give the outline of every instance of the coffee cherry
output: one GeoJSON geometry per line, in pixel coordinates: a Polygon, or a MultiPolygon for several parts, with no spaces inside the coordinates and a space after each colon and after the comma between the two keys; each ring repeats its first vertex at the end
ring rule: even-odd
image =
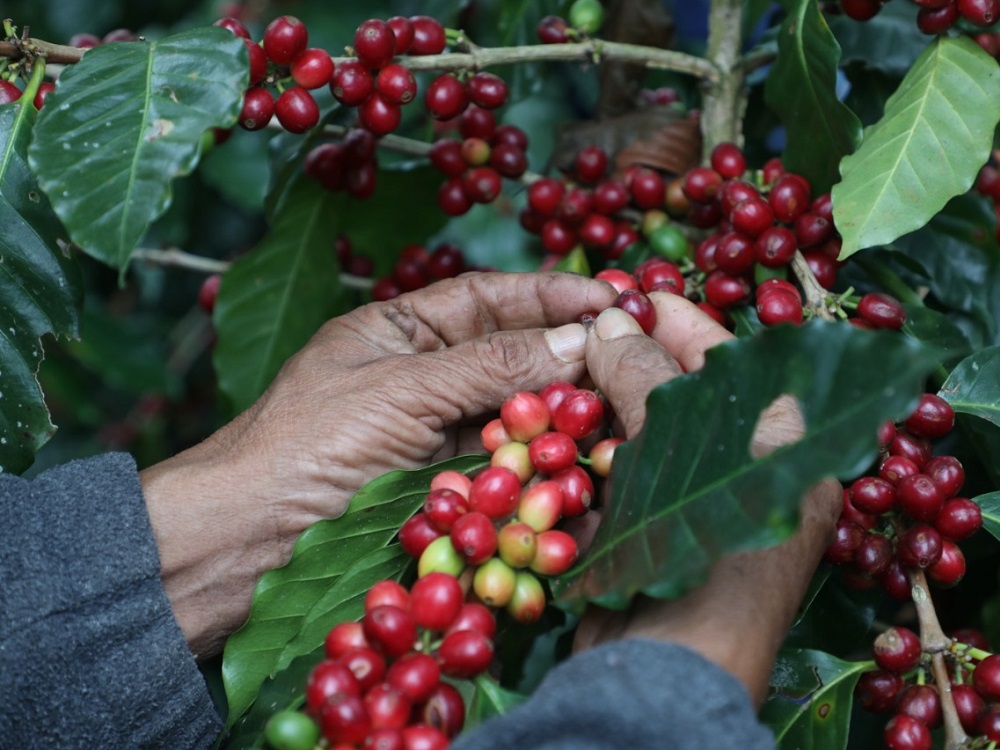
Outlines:
{"type": "Polygon", "coordinates": [[[467,195],[473,202],[484,204],[492,202],[501,192],[501,176],[491,167],[475,167],[466,171],[462,179],[462,184],[467,195]]]}
{"type": "Polygon", "coordinates": [[[966,732],[972,735],[978,734],[977,724],[979,716],[985,708],[985,703],[973,686],[962,684],[951,686],[952,699],[961,723],[966,732]]]}
{"type": "Polygon", "coordinates": [[[511,441],[498,449],[490,458],[490,467],[502,467],[508,469],[514,473],[521,484],[527,484],[536,473],[535,469],[530,460],[527,444],[516,441],[511,441]]]}
{"type": "Polygon", "coordinates": [[[952,27],[957,20],[959,15],[957,3],[951,2],[946,5],[936,8],[922,7],[918,13],[917,18],[917,26],[924,34],[935,35],[943,33],[952,27]]]}
{"type": "Polygon", "coordinates": [[[517,512],[517,518],[528,525],[536,532],[543,532],[553,527],[561,519],[564,502],[562,489],[559,484],[551,480],[546,480],[527,487],[520,496],[517,512]]]}
{"type": "Polygon", "coordinates": [[[530,185],[527,190],[527,198],[528,206],[534,211],[546,217],[554,216],[560,204],[565,193],[565,187],[562,182],[553,178],[541,178],[530,185]]]}
{"type": "Polygon", "coordinates": [[[475,570],[472,587],[477,597],[490,607],[503,607],[509,602],[513,595],[516,583],[516,575],[513,569],[500,559],[494,557],[487,560],[475,570]]]}
{"type": "Polygon", "coordinates": [[[463,603],[464,595],[461,585],[454,577],[441,573],[435,572],[417,580],[410,590],[410,612],[417,626],[433,631],[445,631],[458,615],[463,603]]]}
{"type": "Polygon", "coordinates": [[[909,580],[909,576],[897,557],[890,563],[886,571],[879,579],[882,586],[891,597],[902,602],[908,601],[912,599],[912,588],[909,580]]]}
{"type": "Polygon", "coordinates": [[[959,14],[967,21],[976,26],[986,27],[993,25],[1000,16],[1000,0],[957,0],[956,4],[959,14]]]}
{"type": "Polygon", "coordinates": [[[636,289],[622,291],[615,300],[613,306],[621,309],[630,314],[638,323],[643,332],[648,335],[652,333],[656,325],[656,310],[652,302],[646,294],[636,289]]]}
{"type": "Polygon", "coordinates": [[[905,673],[915,668],[919,662],[922,653],[922,649],[919,637],[909,629],[901,627],[895,627],[887,630],[878,636],[874,643],[873,651],[876,664],[884,670],[899,673],[905,673]]]}
{"type": "Polygon", "coordinates": [[[492,420],[482,429],[480,434],[483,445],[487,452],[494,453],[503,445],[510,442],[512,439],[506,431],[501,418],[496,418],[492,420]]]}
{"type": "Polygon", "coordinates": [[[965,539],[973,534],[982,527],[982,515],[980,507],[973,501],[967,498],[955,497],[944,502],[940,512],[934,521],[935,528],[948,540],[957,541],[965,539]]]}
{"type": "Polygon", "coordinates": [[[936,689],[928,685],[915,685],[905,688],[898,698],[897,712],[911,716],[930,729],[936,728],[941,724],[942,714],[940,697],[936,689]]]}
{"type": "Polygon", "coordinates": [[[249,62],[249,83],[251,87],[261,83],[266,75],[268,62],[266,54],[261,46],[245,38],[244,43],[248,52],[249,62]]]}
{"type": "Polygon", "coordinates": [[[767,201],[759,197],[747,199],[735,206],[730,215],[730,219],[734,229],[750,238],[756,238],[765,230],[773,225],[774,215],[767,201]]]}
{"type": "Polygon", "coordinates": [[[386,682],[399,690],[415,705],[426,700],[439,684],[441,672],[436,660],[429,655],[417,652],[410,652],[397,659],[389,668],[385,677],[386,682]]]}
{"type": "Polygon", "coordinates": [[[375,91],[358,108],[359,120],[364,127],[376,136],[381,136],[393,132],[399,125],[402,118],[402,113],[399,105],[391,102],[384,97],[381,92],[375,91]]]}
{"type": "Polygon", "coordinates": [[[715,270],[705,279],[704,293],[707,302],[717,308],[723,309],[735,306],[743,302],[750,296],[750,286],[746,280],[741,277],[734,277],[720,270],[715,270]]]}
{"type": "Polygon", "coordinates": [[[334,71],[334,63],[326,51],[316,48],[311,48],[306,50],[292,62],[290,72],[297,85],[306,89],[317,89],[328,84],[334,71]]]}
{"type": "Polygon", "coordinates": [[[936,394],[925,393],[921,395],[918,405],[911,415],[904,422],[906,429],[913,434],[920,437],[930,439],[940,438],[948,434],[954,426],[955,416],[954,410],[948,402],[936,394]]]}
{"type": "Polygon", "coordinates": [[[451,74],[442,74],[433,80],[429,85],[425,93],[425,106],[429,115],[433,118],[439,120],[449,120],[456,117],[464,111],[468,104],[468,97],[464,85],[451,74]]]}
{"type": "Polygon", "coordinates": [[[921,469],[931,460],[933,449],[929,441],[912,435],[899,429],[888,447],[889,454],[904,456],[909,459],[921,469]]]}
{"type": "Polygon", "coordinates": [[[332,659],[337,658],[354,649],[369,647],[364,635],[362,625],[359,621],[341,623],[331,629],[324,640],[324,649],[326,656],[332,659]]]}
{"type": "Polygon", "coordinates": [[[407,54],[412,44],[414,37],[414,29],[413,25],[408,18],[401,16],[395,16],[386,20],[394,34],[396,54],[401,55],[407,54]]]}
{"type": "Polygon", "coordinates": [[[423,512],[435,527],[443,533],[449,533],[455,521],[469,510],[467,499],[459,493],[449,488],[440,488],[431,490],[426,499],[423,508],[423,512]]]}
{"type": "Polygon", "coordinates": [[[536,32],[539,39],[543,44],[559,44],[569,42],[569,26],[565,19],[558,16],[550,15],[542,18],[537,27],[536,32]]]}
{"type": "Polygon", "coordinates": [[[410,605],[410,596],[408,590],[394,580],[382,580],[373,585],[366,594],[364,605],[366,611],[372,610],[377,607],[385,605],[391,605],[404,610],[408,609],[410,605]]]}
{"type": "Polygon", "coordinates": [[[749,270],[753,265],[755,257],[754,244],[752,239],[743,233],[734,231],[726,233],[720,237],[715,254],[715,262],[718,269],[732,276],[738,276],[749,270]]]}
{"type": "Polygon", "coordinates": [[[696,167],[688,172],[685,176],[682,188],[685,195],[689,200],[701,203],[706,203],[712,200],[723,184],[723,178],[715,169],[704,167],[696,167]]]}
{"type": "Polygon", "coordinates": [[[390,657],[399,657],[412,649],[417,637],[416,624],[409,612],[399,607],[383,605],[366,612],[362,620],[363,629],[366,638],[373,648],[390,657]]]}
{"type": "Polygon", "coordinates": [[[762,296],[758,295],[756,310],[761,323],[767,326],[772,326],[784,323],[796,325],[801,323],[803,319],[803,310],[802,305],[795,295],[781,291],[774,291],[762,296]]]}
{"type": "Polygon", "coordinates": [[[579,151],[574,160],[573,173],[581,183],[593,185],[598,183],[605,175],[609,162],[607,153],[601,148],[597,146],[587,146],[579,151]]]}
{"type": "Polygon", "coordinates": [[[449,534],[452,545],[465,562],[474,565],[479,565],[490,559],[497,550],[497,533],[491,518],[481,512],[473,511],[458,518],[453,525],[449,534]]]}
{"type": "Polygon", "coordinates": [[[945,539],[942,542],[941,556],[938,561],[927,569],[928,578],[935,583],[943,587],[951,587],[959,583],[966,573],[966,563],[964,555],[959,547],[952,541],[945,539]]]}
{"type": "Polygon", "coordinates": [[[462,177],[453,177],[443,183],[439,188],[437,196],[438,204],[443,211],[450,216],[459,216],[466,213],[471,209],[473,202],[467,195],[462,177]]]}
{"type": "Polygon", "coordinates": [[[544,589],[538,579],[528,571],[520,571],[516,573],[514,592],[512,596],[505,607],[506,611],[520,623],[527,624],[537,622],[544,611],[546,601],[544,589]]]}
{"type": "Polygon", "coordinates": [[[442,673],[452,678],[472,678],[486,670],[492,661],[494,652],[492,641],[483,634],[477,631],[468,630],[449,633],[443,640],[437,654],[439,664],[442,673]]]}
{"type": "Polygon", "coordinates": [[[859,21],[865,21],[869,20],[879,13],[882,4],[881,0],[841,0],[841,7],[845,15],[854,20],[859,21]]]}
{"type": "Polygon", "coordinates": [[[878,578],[884,574],[893,559],[894,549],[892,543],[883,535],[876,533],[866,533],[854,554],[854,563],[860,572],[874,578],[878,578]]]}
{"type": "Polygon", "coordinates": [[[838,520],[835,529],[834,541],[828,546],[824,554],[824,559],[833,564],[844,564],[851,563],[854,559],[855,554],[865,535],[865,530],[855,522],[842,520],[838,520]]]}
{"type": "Polygon", "coordinates": [[[650,259],[655,261],[644,268],[639,276],[640,267],[636,268],[640,289],[648,293],[657,290],[666,290],[682,296],[685,290],[685,282],[683,274],[678,266],[672,263],[656,259],[650,259]]]}
{"type": "MultiPolygon", "coordinates": [[[[461,695],[455,687],[448,683],[440,682],[418,711],[419,718],[427,725],[438,730],[450,739],[457,736],[464,727],[465,715],[465,706],[461,695]]],[[[393,746],[398,748],[403,746],[393,746]]]]}
{"type": "Polygon", "coordinates": [[[956,457],[943,455],[931,458],[923,468],[923,472],[932,478],[941,490],[945,498],[956,496],[964,484],[965,478],[964,468],[956,457]]]}
{"type": "Polygon", "coordinates": [[[467,92],[471,101],[480,107],[487,109],[495,109],[500,107],[506,102],[508,95],[508,88],[506,82],[497,75],[484,71],[480,71],[470,77],[466,83],[467,92]]]}
{"type": "Polygon", "coordinates": [[[791,175],[783,175],[776,180],[768,195],[768,202],[777,220],[787,224],[792,224],[804,213],[809,209],[809,193],[802,181],[791,175]]]}
{"type": "Polygon", "coordinates": [[[754,260],[768,268],[778,268],[789,264],[797,249],[795,237],[791,230],[781,226],[772,226],[763,230],[754,241],[754,260]]]}
{"type": "Polygon", "coordinates": [[[356,61],[347,61],[337,66],[332,75],[330,82],[331,92],[338,101],[347,106],[358,106],[368,99],[375,87],[375,82],[367,67],[356,61]]]}
{"type": "Polygon", "coordinates": [[[902,479],[919,473],[919,469],[916,464],[906,457],[894,455],[890,455],[879,465],[879,477],[885,480],[894,486],[898,486],[902,479]]]}
{"type": "Polygon", "coordinates": [[[434,572],[440,572],[448,574],[457,578],[464,571],[466,562],[453,545],[450,536],[444,535],[434,540],[427,546],[419,557],[417,571],[419,578],[434,572]]]}
{"type": "Polygon", "coordinates": [[[627,184],[628,189],[634,203],[640,208],[646,210],[662,208],[665,204],[666,187],[662,177],[658,172],[648,168],[639,168],[633,172],[631,178],[627,184]]]}
{"type": "Polygon", "coordinates": [[[537,573],[548,576],[557,576],[570,569],[576,561],[578,556],[578,547],[575,539],[564,531],[551,529],[541,533],[537,536],[536,553],[530,563],[531,570],[537,573]]]}
{"type": "Polygon", "coordinates": [[[992,743],[1000,742],[1000,704],[991,701],[982,711],[979,716],[977,723],[977,730],[978,734],[986,737],[986,739],[992,743]]]}
{"type": "MultiPolygon", "coordinates": [[[[825,289],[831,289],[835,286],[837,278],[837,263],[821,250],[814,251],[803,251],[803,257],[819,284],[825,289]]],[[[858,319],[849,319],[853,321],[858,319]]]]}
{"type": "Polygon", "coordinates": [[[457,631],[472,630],[480,632],[488,638],[493,639],[496,632],[496,620],[492,612],[482,604],[474,602],[467,602],[462,605],[459,614],[447,630],[445,634],[457,631]]]}
{"type": "Polygon", "coordinates": [[[577,447],[575,441],[565,433],[554,431],[543,433],[532,439],[528,447],[529,457],[534,467],[539,471],[551,475],[574,465],[577,459],[577,447]]]}
{"type": "Polygon", "coordinates": [[[901,510],[913,519],[918,521],[929,522],[934,521],[943,506],[944,498],[937,486],[928,475],[918,473],[902,478],[896,488],[897,501],[901,510]]]}
{"type": "Polygon", "coordinates": [[[255,131],[266,127],[274,115],[275,103],[271,93],[264,87],[253,87],[246,90],[242,107],[239,117],[239,124],[246,130],[255,131]]]}
{"type": "Polygon", "coordinates": [[[520,496],[521,484],[515,474],[508,469],[496,467],[491,467],[484,470],[473,480],[469,496],[469,504],[471,509],[482,513],[491,519],[501,519],[513,513],[516,508],[520,496]]]}
{"type": "Polygon", "coordinates": [[[291,710],[284,710],[276,713],[269,718],[264,729],[264,736],[269,747],[275,749],[292,749],[315,748],[320,739],[320,729],[316,722],[308,715],[303,712],[291,710]]]}
{"type": "Polygon", "coordinates": [[[366,711],[369,716],[373,730],[394,729],[400,730],[407,725],[412,709],[412,703],[403,690],[387,682],[383,682],[374,686],[366,692],[363,699],[366,711]]]}
{"type": "Polygon", "coordinates": [[[573,466],[551,476],[551,480],[559,485],[562,491],[563,498],[562,515],[566,517],[573,517],[581,515],[589,509],[594,497],[594,488],[593,483],[586,471],[581,466],[573,466]]]}
{"type": "Polygon", "coordinates": [[[739,178],[746,170],[746,161],[741,149],[734,143],[727,142],[717,145],[713,150],[710,157],[711,167],[724,178],[739,178]]]}
{"type": "Polygon", "coordinates": [[[547,431],[550,423],[550,416],[548,408],[543,400],[535,394],[530,392],[516,392],[505,399],[500,408],[500,418],[505,430],[512,440],[526,442],[531,440],[547,431]]]}
{"type": "Polygon", "coordinates": [[[854,694],[858,699],[862,707],[872,712],[880,714],[887,714],[893,711],[898,696],[904,685],[903,677],[896,673],[882,670],[863,672],[856,685],[854,694]]]}
{"type": "Polygon", "coordinates": [[[976,666],[972,677],[973,685],[978,693],[988,702],[1000,701],[1000,654],[987,656],[976,666]]]}
{"type": "Polygon", "coordinates": [[[275,114],[278,120],[287,131],[298,134],[306,132],[318,123],[320,115],[319,108],[311,94],[305,89],[296,86],[288,89],[281,93],[275,104],[275,114]]]}
{"type": "Polygon", "coordinates": [[[538,394],[546,404],[552,415],[566,397],[575,392],[577,388],[574,384],[564,381],[555,381],[544,387],[538,394]]]}
{"type": "Polygon", "coordinates": [[[408,18],[413,29],[413,38],[408,52],[413,55],[435,55],[441,53],[446,45],[446,37],[444,28],[440,22],[429,16],[418,15],[408,18]]]}
{"type": "Polygon", "coordinates": [[[524,174],[528,166],[527,157],[524,151],[512,145],[500,143],[492,147],[489,158],[489,165],[504,177],[515,179],[524,174]]]}
{"type": "Polygon", "coordinates": [[[277,65],[289,65],[306,49],[308,41],[308,32],[305,25],[299,19],[289,15],[285,15],[275,19],[267,26],[263,35],[263,49],[269,59],[277,65]]]}
{"type": "Polygon", "coordinates": [[[338,660],[326,659],[320,662],[311,670],[306,682],[305,695],[306,705],[312,714],[316,715],[327,700],[338,694],[343,694],[357,696],[361,695],[360,685],[351,671],[338,660]]]}
{"type": "Polygon", "coordinates": [[[340,658],[341,664],[348,668],[358,681],[362,694],[366,693],[371,688],[382,681],[385,674],[386,666],[385,659],[376,651],[368,647],[358,647],[344,652],[340,658]]]}
{"type": "Polygon", "coordinates": [[[582,440],[595,432],[600,425],[604,414],[604,406],[599,396],[588,389],[575,389],[572,393],[566,396],[552,413],[552,424],[555,430],[566,434],[575,440],[582,440]]]}
{"type": "Polygon", "coordinates": [[[523,568],[529,565],[535,557],[537,548],[536,535],[532,527],[523,522],[514,521],[502,526],[497,535],[497,552],[502,561],[513,568],[523,568]]]}
{"type": "Polygon", "coordinates": [[[897,714],[886,725],[883,736],[887,749],[893,750],[900,749],[931,749],[931,737],[929,729],[919,721],[905,714],[897,714]]]}
{"type": "Polygon", "coordinates": [[[868,293],[861,298],[857,308],[859,316],[870,323],[874,328],[900,329],[906,321],[906,313],[900,302],[886,293],[868,293]]]}
{"type": "Polygon", "coordinates": [[[325,702],[319,710],[320,724],[323,736],[330,742],[334,744],[356,744],[362,742],[371,730],[371,723],[363,702],[360,696],[340,693],[333,696],[325,702]]]}
{"type": "Polygon", "coordinates": [[[360,63],[370,69],[380,69],[389,63],[395,54],[395,36],[391,28],[385,21],[377,19],[370,19],[363,22],[356,31],[354,37],[354,51],[360,63]]]}
{"type": "Polygon", "coordinates": [[[377,75],[376,84],[378,91],[387,102],[397,105],[404,105],[413,100],[417,92],[417,86],[416,81],[411,71],[403,65],[391,64],[382,68],[377,75]]]}
{"type": "Polygon", "coordinates": [[[934,528],[924,524],[918,524],[906,531],[900,536],[897,546],[897,555],[903,564],[912,568],[926,569],[933,565],[940,559],[942,550],[942,542],[940,534],[934,528]]]}
{"type": "MultiPolygon", "coordinates": [[[[250,33],[244,24],[236,18],[230,17],[225,17],[214,21],[212,25],[217,27],[226,29],[236,36],[246,39],[250,39],[250,33]]],[[[77,44],[73,44],[71,39],[71,46],[80,46],[77,44]]]]}

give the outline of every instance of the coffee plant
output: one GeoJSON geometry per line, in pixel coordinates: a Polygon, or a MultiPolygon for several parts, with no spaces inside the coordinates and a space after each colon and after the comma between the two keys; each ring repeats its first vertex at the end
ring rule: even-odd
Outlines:
{"type": "Polygon", "coordinates": [[[550,668],[566,657],[583,605],[623,608],[638,593],[672,599],[698,585],[713,562],[726,553],[775,545],[794,532],[799,499],[814,482],[835,475],[845,487],[838,530],[781,653],[762,714],[782,747],[991,747],[1000,741],[1000,485],[1000,150],[993,150],[1000,107],[999,0],[715,0],[689,3],[520,0],[348,3],[186,0],[156,13],[124,2],[32,2],[7,3],[0,58],[0,472],[29,472],[99,450],[126,449],[147,465],[186,447],[253,403],[289,357],[331,316],[471,271],[559,269],[606,279],[647,334],[657,323],[649,292],[683,294],[738,336],[709,352],[705,367],[654,389],[644,430],[627,443],[611,436],[609,407],[588,384],[555,383],[538,393],[512,393],[482,434],[483,451],[417,470],[391,472],[361,488],[343,517],[316,523],[300,537],[290,563],[261,577],[247,623],[229,639],[222,660],[203,667],[226,718],[222,747],[443,747],[461,730],[522,702],[550,668]],[[781,394],[798,398],[806,426],[802,439],[760,458],[748,450],[760,414],[781,394]],[[604,515],[593,543],[580,550],[565,522],[603,504],[604,515]]]}

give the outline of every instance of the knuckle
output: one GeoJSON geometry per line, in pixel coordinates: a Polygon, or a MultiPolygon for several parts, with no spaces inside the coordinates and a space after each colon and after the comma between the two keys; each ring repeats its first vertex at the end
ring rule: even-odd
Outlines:
{"type": "Polygon", "coordinates": [[[504,331],[494,333],[488,336],[477,351],[482,368],[489,375],[500,378],[517,378],[526,374],[531,370],[534,360],[532,351],[522,333],[504,331]]]}

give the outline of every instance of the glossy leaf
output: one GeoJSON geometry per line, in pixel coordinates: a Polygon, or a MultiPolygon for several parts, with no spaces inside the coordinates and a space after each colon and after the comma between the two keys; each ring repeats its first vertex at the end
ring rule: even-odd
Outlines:
{"type": "Polygon", "coordinates": [[[331,243],[337,232],[331,226],[331,216],[342,214],[348,201],[346,193],[332,193],[301,180],[276,217],[263,242],[233,264],[223,277],[214,313],[218,341],[213,356],[220,387],[236,412],[244,410],[260,396],[288,358],[300,349],[323,323],[336,313],[339,284],[338,269],[331,243]]]}
{"type": "Polygon", "coordinates": [[[994,128],[1000,118],[1000,66],[969,38],[938,37],[917,60],[886,105],[883,119],[866,129],[861,147],[841,163],[842,181],[832,188],[835,222],[843,238],[841,259],[846,259],[861,249],[885,244],[926,224],[951,198],[967,191],[990,153],[994,128]]]}
{"type": "Polygon", "coordinates": [[[581,246],[577,246],[568,254],[559,260],[553,268],[553,270],[570,272],[580,274],[584,276],[592,276],[586,254],[581,246]]]}
{"type": "Polygon", "coordinates": [[[837,749],[846,747],[852,709],[854,688],[861,673],[874,668],[872,661],[848,662],[822,652],[813,650],[784,650],[779,655],[772,674],[772,692],[760,711],[761,720],[773,730],[778,749],[818,748],[837,749]]]}
{"type": "Polygon", "coordinates": [[[78,309],[82,295],[78,268],[65,251],[65,234],[28,166],[27,155],[36,110],[27,100],[0,106],[0,472],[20,472],[30,466],[38,450],[55,431],[36,376],[43,358],[42,335],[49,334],[76,337],[78,333],[78,309]]]}
{"type": "Polygon", "coordinates": [[[851,478],[863,471],[875,456],[877,427],[887,418],[900,419],[914,406],[925,376],[935,365],[937,354],[915,341],[891,332],[864,332],[851,327],[815,320],[802,327],[772,327],[751,338],[730,341],[707,351],[705,367],[654,388],[647,400],[647,420],[642,432],[616,450],[612,498],[587,558],[554,586],[565,603],[578,606],[585,600],[621,609],[639,592],[658,597],[676,597],[702,580],[713,562],[726,553],[770,546],[786,538],[795,528],[799,502],[806,490],[823,477],[851,478]],[[751,438],[761,413],[782,393],[798,397],[807,431],[801,439],[756,460],[750,454],[751,438]]]}
{"type": "Polygon", "coordinates": [[[996,539],[1000,541],[1000,491],[994,491],[976,497],[972,499],[980,506],[982,515],[983,528],[996,539]]]}
{"type": "Polygon", "coordinates": [[[203,134],[212,127],[231,127],[239,114],[248,74],[247,55],[243,41],[223,29],[211,27],[184,32],[155,42],[135,42],[104,45],[90,49],[78,65],[67,66],[41,114],[29,153],[31,166],[74,242],[95,258],[124,271],[134,249],[152,221],[165,212],[172,199],[171,181],[192,171],[198,162],[203,134]]]}
{"type": "Polygon", "coordinates": [[[472,699],[467,710],[466,728],[471,728],[494,716],[505,714],[526,699],[524,695],[504,688],[493,678],[487,674],[477,676],[474,683],[475,687],[472,699]]]}
{"type": "Polygon", "coordinates": [[[919,305],[906,306],[907,314],[903,332],[939,350],[942,354],[942,362],[947,365],[967,355],[971,350],[971,344],[963,331],[945,315],[933,309],[919,305]]]}
{"type": "Polygon", "coordinates": [[[781,4],[788,13],[777,34],[778,57],[765,83],[765,101],[780,117],[787,131],[787,143],[782,159],[786,168],[804,176],[810,181],[816,193],[824,192],[836,181],[838,162],[856,148],[861,138],[861,125],[858,119],[838,98],[836,88],[840,48],[814,0],[784,0],[781,4]]]}
{"type": "Polygon", "coordinates": [[[255,587],[250,615],[243,627],[228,639],[224,653],[223,674],[229,706],[229,726],[251,706],[263,681],[289,665],[293,659],[316,650],[333,624],[358,618],[363,611],[363,596],[377,580],[400,577],[409,559],[390,543],[403,523],[421,506],[434,476],[447,468],[466,473],[486,465],[484,456],[464,456],[418,470],[391,472],[369,483],[352,498],[348,512],[338,519],[320,521],[307,529],[297,540],[290,563],[263,575],[255,587]]]}
{"type": "Polygon", "coordinates": [[[976,416],[1000,426],[1000,346],[994,346],[977,351],[957,364],[940,390],[939,395],[949,402],[955,411],[976,416]]]}

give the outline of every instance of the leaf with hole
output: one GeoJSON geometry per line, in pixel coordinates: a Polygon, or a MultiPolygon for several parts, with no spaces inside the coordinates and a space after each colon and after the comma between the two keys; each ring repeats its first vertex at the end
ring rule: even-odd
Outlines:
{"type": "Polygon", "coordinates": [[[636,593],[675,598],[703,580],[713,562],[727,553],[776,545],[795,529],[799,504],[808,489],[824,477],[852,478],[862,472],[875,456],[877,427],[886,419],[901,419],[913,409],[927,374],[935,367],[938,354],[918,342],[891,332],[871,332],[815,320],[801,327],[770,327],[754,337],[730,341],[708,350],[704,367],[658,386],[648,395],[646,424],[637,436],[617,448],[611,477],[612,496],[597,534],[583,562],[555,583],[554,590],[566,605],[578,607],[585,601],[622,609],[636,593]],[[787,400],[768,416],[760,446],[750,446],[760,415],[782,394],[798,398],[806,432],[799,438],[801,423],[787,400]],[[763,447],[778,446],[761,457],[763,447]]]}

